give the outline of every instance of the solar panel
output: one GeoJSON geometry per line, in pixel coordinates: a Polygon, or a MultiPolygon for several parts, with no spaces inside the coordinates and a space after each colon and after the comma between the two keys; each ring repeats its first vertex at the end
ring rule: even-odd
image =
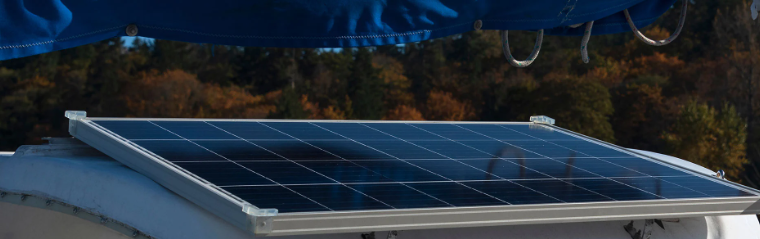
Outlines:
{"type": "MultiPolygon", "coordinates": [[[[258,225],[241,225],[259,234],[281,235],[351,231],[346,225],[368,223],[362,230],[372,226],[383,229],[383,217],[392,225],[407,219],[379,216],[393,212],[415,222],[396,226],[409,229],[417,228],[446,227],[445,223],[435,224],[442,219],[427,216],[428,224],[412,218],[427,213],[456,212],[488,209],[490,213],[507,210],[500,214],[472,214],[476,219],[447,219],[475,226],[531,223],[528,217],[521,221],[510,213],[512,209],[560,207],[576,215],[577,219],[557,219],[538,213],[529,217],[538,217],[540,223],[579,220],[600,220],[588,216],[606,214],[591,210],[586,217],[577,211],[592,203],[614,207],[637,203],[642,205],[684,203],[684,209],[671,205],[666,210],[672,215],[694,215],[693,200],[739,200],[723,208],[711,208],[700,213],[707,215],[734,210],[749,213],[748,207],[759,200],[758,192],[736,184],[706,176],[548,125],[529,123],[314,121],[80,118],[72,134],[86,142],[210,210],[222,210],[187,187],[198,184],[196,191],[209,191],[233,205],[249,205],[249,209],[274,208],[280,212],[274,218],[274,228],[257,230],[258,225]],[[352,215],[365,215],[348,222],[330,216],[338,214],[350,219],[352,215]],[[326,226],[305,225],[308,220],[322,220],[326,226]],[[180,175],[166,180],[166,174],[180,175]],[[488,217],[507,217],[499,221],[488,217]],[[373,219],[367,219],[366,215],[378,215],[373,219]],[[277,218],[290,218],[278,223],[277,218]],[[151,168],[165,170],[159,173],[151,168]]],[[[640,209],[627,215],[615,212],[606,217],[636,218],[646,215],[640,209]]]]}

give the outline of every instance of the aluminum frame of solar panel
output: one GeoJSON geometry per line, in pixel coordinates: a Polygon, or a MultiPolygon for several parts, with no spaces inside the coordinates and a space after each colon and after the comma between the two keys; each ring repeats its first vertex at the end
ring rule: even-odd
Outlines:
{"type": "MultiPolygon", "coordinates": [[[[547,223],[571,222],[622,219],[641,219],[646,218],[759,213],[760,209],[758,192],[743,186],[705,176],[693,171],[655,159],[554,126],[507,122],[452,122],[318,121],[274,120],[169,119],[82,118],[71,119],[69,132],[77,138],[147,176],[175,192],[237,226],[258,235],[289,235],[421,229],[547,223]],[[517,124],[548,128],[590,142],[674,168],[735,188],[754,194],[750,197],[731,197],[692,199],[662,199],[654,201],[625,201],[524,205],[484,206],[444,208],[415,208],[384,210],[365,210],[330,212],[286,213],[273,214],[271,210],[257,208],[224,189],[218,187],[199,177],[128,140],[101,127],[92,120],[162,121],[264,122],[330,122],[444,124],[517,124]]],[[[473,182],[472,187],[486,187],[473,182]]]]}

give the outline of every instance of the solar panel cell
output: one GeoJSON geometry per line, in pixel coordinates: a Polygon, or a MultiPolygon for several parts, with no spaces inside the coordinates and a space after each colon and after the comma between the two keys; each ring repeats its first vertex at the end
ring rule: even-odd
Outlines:
{"type": "Polygon", "coordinates": [[[361,210],[384,209],[392,209],[392,207],[369,196],[343,185],[298,185],[294,186],[287,186],[304,196],[322,204],[333,210],[361,210]]]}
{"type": "Polygon", "coordinates": [[[546,194],[565,202],[595,202],[612,201],[615,199],[584,188],[574,185],[570,183],[555,179],[542,179],[540,180],[524,180],[516,181],[514,182],[521,185],[546,194]]]}
{"type": "Polygon", "coordinates": [[[110,131],[120,136],[129,140],[144,139],[179,139],[181,138],[167,131],[161,129],[157,126],[147,121],[128,121],[99,121],[98,124],[110,131]]]}
{"type": "Polygon", "coordinates": [[[461,207],[466,206],[502,205],[507,205],[507,203],[461,184],[450,182],[443,182],[439,183],[422,183],[406,184],[412,187],[427,194],[440,199],[452,205],[461,207]]]}
{"type": "Polygon", "coordinates": [[[360,165],[347,161],[306,161],[298,163],[304,166],[319,173],[343,183],[366,182],[388,182],[392,180],[382,175],[360,165]]]}
{"type": "Polygon", "coordinates": [[[149,151],[154,153],[169,161],[227,161],[224,158],[205,149],[200,147],[192,142],[184,140],[143,140],[133,142],[149,151]]]}
{"type": "Polygon", "coordinates": [[[258,207],[265,208],[277,208],[280,213],[297,212],[328,211],[329,209],[325,206],[319,204],[293,191],[281,186],[249,186],[245,187],[226,187],[223,189],[258,207]]]}
{"type": "Polygon", "coordinates": [[[273,160],[282,160],[282,158],[268,151],[256,146],[244,140],[193,140],[193,142],[230,160],[237,161],[250,161],[273,160]]]}
{"type": "Polygon", "coordinates": [[[232,162],[222,161],[218,162],[207,162],[203,163],[195,162],[179,162],[174,164],[206,180],[215,185],[220,186],[243,185],[274,185],[277,184],[257,174],[252,171],[232,162]]]}
{"type": "Polygon", "coordinates": [[[443,201],[430,196],[405,185],[397,183],[384,183],[382,184],[353,184],[351,187],[363,193],[379,200],[399,209],[406,208],[418,208],[441,207],[449,207],[450,205],[443,201]]]}
{"type": "Polygon", "coordinates": [[[335,182],[320,174],[293,162],[285,161],[260,161],[258,162],[242,162],[241,165],[281,184],[308,184],[331,183],[335,182]]]}
{"type": "Polygon", "coordinates": [[[508,181],[477,181],[475,182],[465,182],[464,184],[505,201],[511,204],[530,204],[553,203],[560,203],[562,202],[552,197],[508,181]]]}

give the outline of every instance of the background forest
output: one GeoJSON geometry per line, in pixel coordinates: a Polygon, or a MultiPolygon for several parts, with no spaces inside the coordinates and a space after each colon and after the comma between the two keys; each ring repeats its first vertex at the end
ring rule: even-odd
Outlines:
{"type": "MultiPolygon", "coordinates": [[[[751,20],[748,0],[694,0],[690,6],[686,25],[679,39],[664,47],[647,46],[628,33],[592,37],[589,45],[591,62],[583,65],[579,51],[581,37],[545,36],[541,53],[534,64],[526,68],[511,68],[502,54],[497,31],[475,31],[439,39],[403,45],[352,49],[297,49],[225,46],[165,41],[136,41],[128,47],[118,38],[57,52],[0,62],[0,150],[13,150],[21,144],[38,144],[47,136],[68,136],[64,110],[87,110],[88,116],[245,118],[525,121],[532,115],[542,114],[555,118],[559,126],[623,146],[674,155],[714,170],[724,169],[729,179],[757,188],[760,184],[760,82],[760,20],[751,20]]],[[[676,27],[679,10],[673,9],[644,31],[652,38],[663,39],[676,27]]],[[[533,45],[535,34],[531,32],[510,32],[513,53],[519,58],[526,57],[533,45]]]]}

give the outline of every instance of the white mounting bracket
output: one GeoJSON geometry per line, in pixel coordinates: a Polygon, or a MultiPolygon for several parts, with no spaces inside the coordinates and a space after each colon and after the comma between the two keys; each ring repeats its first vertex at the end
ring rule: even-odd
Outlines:
{"type": "Polygon", "coordinates": [[[248,224],[248,230],[252,232],[257,235],[266,235],[272,232],[273,226],[273,218],[278,214],[278,209],[261,209],[254,206],[250,204],[244,204],[242,211],[247,214],[248,224]]]}
{"type": "Polygon", "coordinates": [[[753,20],[756,20],[758,16],[758,12],[760,12],[760,0],[754,0],[750,7],[751,15],[753,20]]]}
{"type": "Polygon", "coordinates": [[[69,119],[69,131],[71,135],[75,135],[76,134],[76,130],[77,122],[81,119],[86,118],[87,113],[85,112],[87,111],[77,111],[67,110],[65,113],[65,117],[69,119]]]}
{"type": "Polygon", "coordinates": [[[537,115],[539,116],[531,116],[529,120],[530,120],[530,122],[542,124],[554,125],[555,124],[555,120],[554,119],[547,116],[541,115],[537,115]]]}

